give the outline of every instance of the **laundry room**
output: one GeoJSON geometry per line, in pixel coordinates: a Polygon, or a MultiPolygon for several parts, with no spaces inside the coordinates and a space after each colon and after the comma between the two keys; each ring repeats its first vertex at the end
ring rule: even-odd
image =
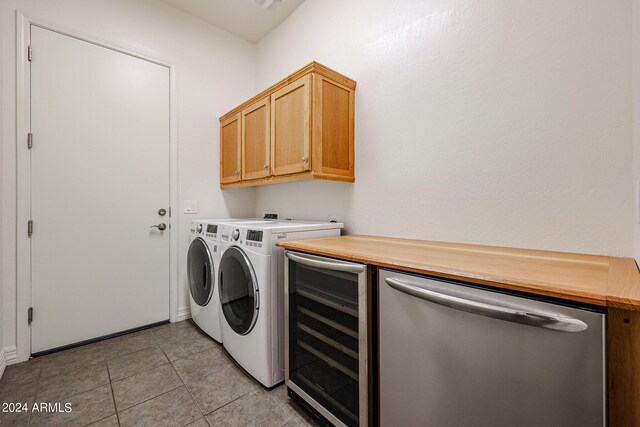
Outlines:
{"type": "Polygon", "coordinates": [[[91,0],[0,0],[0,426],[129,426],[613,426],[640,426],[640,63],[640,0],[476,0],[91,0]]]}

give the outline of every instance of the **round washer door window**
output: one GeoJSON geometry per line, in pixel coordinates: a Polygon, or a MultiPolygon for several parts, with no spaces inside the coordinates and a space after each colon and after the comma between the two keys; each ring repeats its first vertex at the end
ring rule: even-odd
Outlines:
{"type": "Polygon", "coordinates": [[[215,273],[211,255],[209,248],[202,238],[196,238],[191,243],[188,251],[187,262],[188,281],[192,298],[199,306],[205,306],[209,303],[214,291],[214,283],[215,273]]]}
{"type": "Polygon", "coordinates": [[[236,247],[231,247],[224,252],[220,262],[218,280],[221,309],[228,324],[235,332],[241,335],[247,335],[253,328],[257,319],[259,304],[259,294],[255,274],[245,253],[236,247]]]}

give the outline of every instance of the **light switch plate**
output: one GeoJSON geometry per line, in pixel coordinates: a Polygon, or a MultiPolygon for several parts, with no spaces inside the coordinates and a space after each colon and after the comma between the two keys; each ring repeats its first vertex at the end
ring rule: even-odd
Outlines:
{"type": "Polygon", "coordinates": [[[197,205],[197,200],[185,200],[184,203],[184,213],[187,214],[195,214],[198,212],[197,205]]]}

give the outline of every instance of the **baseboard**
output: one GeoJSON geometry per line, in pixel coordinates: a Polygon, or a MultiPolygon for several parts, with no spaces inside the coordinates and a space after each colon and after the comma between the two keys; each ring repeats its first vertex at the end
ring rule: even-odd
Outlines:
{"type": "Polygon", "coordinates": [[[189,306],[185,307],[183,307],[178,309],[178,314],[177,319],[178,323],[180,321],[186,320],[191,318],[191,311],[189,306]]]}
{"type": "Polygon", "coordinates": [[[2,376],[7,366],[17,363],[17,351],[16,346],[12,346],[0,349],[0,379],[2,376]]]}
{"type": "Polygon", "coordinates": [[[7,366],[12,365],[19,362],[18,361],[17,350],[16,346],[12,346],[2,349],[3,353],[4,352],[6,360],[6,364],[7,366]]]}
{"type": "Polygon", "coordinates": [[[5,349],[1,349],[0,352],[0,378],[2,378],[2,376],[5,370],[7,365],[6,354],[5,349]]]}

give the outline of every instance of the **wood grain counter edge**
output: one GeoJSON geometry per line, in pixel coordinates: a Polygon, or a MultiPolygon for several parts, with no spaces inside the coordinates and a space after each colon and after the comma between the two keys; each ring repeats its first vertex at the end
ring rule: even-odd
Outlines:
{"type": "Polygon", "coordinates": [[[342,236],[342,237],[283,242],[276,245],[287,249],[404,271],[469,282],[500,288],[627,310],[640,310],[640,272],[634,259],[487,246],[388,238],[372,236],[342,236]],[[433,258],[439,262],[429,262],[433,258]]]}

